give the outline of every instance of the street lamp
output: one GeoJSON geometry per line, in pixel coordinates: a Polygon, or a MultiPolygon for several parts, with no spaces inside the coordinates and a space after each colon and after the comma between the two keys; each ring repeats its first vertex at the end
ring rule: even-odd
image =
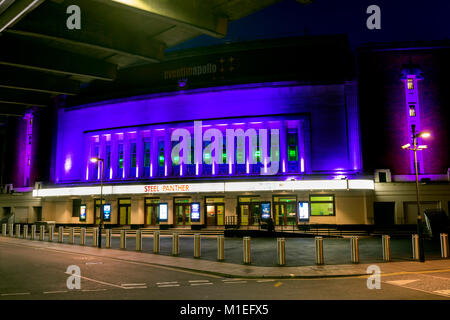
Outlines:
{"type": "Polygon", "coordinates": [[[412,131],[413,145],[409,144],[409,143],[402,146],[402,149],[407,150],[414,151],[414,161],[416,181],[416,186],[417,206],[418,210],[417,223],[417,229],[419,241],[419,259],[421,263],[425,261],[423,241],[423,232],[422,225],[423,225],[420,206],[419,184],[418,177],[417,152],[427,148],[427,145],[417,145],[417,138],[421,137],[422,138],[426,138],[430,137],[430,132],[423,132],[415,133],[415,125],[412,125],[412,131]]]}
{"type": "Polygon", "coordinates": [[[91,162],[94,163],[101,162],[101,186],[100,205],[100,220],[98,238],[98,248],[101,248],[102,240],[102,230],[104,226],[103,225],[103,178],[103,167],[104,161],[102,158],[94,157],[92,159],[91,157],[91,162]]]}

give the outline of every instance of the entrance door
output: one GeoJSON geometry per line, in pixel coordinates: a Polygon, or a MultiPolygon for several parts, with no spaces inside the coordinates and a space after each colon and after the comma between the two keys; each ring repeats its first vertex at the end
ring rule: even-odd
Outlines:
{"type": "Polygon", "coordinates": [[[207,225],[209,226],[216,225],[217,221],[216,209],[216,205],[212,204],[208,205],[207,205],[206,209],[207,213],[207,225]]]}
{"type": "Polygon", "coordinates": [[[239,207],[238,216],[238,225],[246,226],[251,225],[258,225],[260,221],[260,200],[259,196],[243,196],[238,198],[239,207]]]}
{"type": "Polygon", "coordinates": [[[259,224],[260,212],[260,204],[258,203],[241,203],[240,206],[240,214],[241,212],[240,221],[240,225],[244,226],[253,225],[257,225],[259,224]]]}
{"type": "Polygon", "coordinates": [[[184,226],[191,225],[191,198],[175,198],[174,201],[174,224],[177,226],[184,226]]]}
{"type": "Polygon", "coordinates": [[[155,204],[151,204],[153,205],[148,205],[146,206],[145,215],[145,225],[148,226],[153,226],[159,224],[159,205],[155,204]]]}
{"type": "Polygon", "coordinates": [[[153,226],[159,224],[159,205],[160,199],[152,198],[147,198],[145,199],[144,218],[144,222],[145,226],[153,226]]]}
{"type": "Polygon", "coordinates": [[[175,216],[176,214],[175,220],[175,224],[179,226],[184,226],[189,225],[191,224],[190,217],[190,204],[176,204],[175,207],[175,216]]]}
{"type": "Polygon", "coordinates": [[[224,218],[225,211],[224,208],[225,207],[224,202],[224,197],[205,197],[206,219],[205,219],[207,226],[220,226],[224,225],[225,216],[224,218]]]}
{"type": "Polygon", "coordinates": [[[274,204],[274,221],[275,225],[283,226],[288,225],[297,225],[297,209],[296,205],[297,201],[295,196],[276,196],[273,198],[274,204]]]}
{"type": "Polygon", "coordinates": [[[118,210],[119,210],[118,215],[118,224],[121,225],[129,225],[131,220],[131,199],[119,199],[119,203],[118,210]]]}
{"type": "Polygon", "coordinates": [[[391,226],[395,224],[395,202],[374,202],[374,223],[375,225],[384,226],[391,226]]]}
{"type": "Polygon", "coordinates": [[[207,225],[212,226],[220,226],[224,225],[224,205],[222,204],[209,204],[206,206],[207,214],[207,225]]]}

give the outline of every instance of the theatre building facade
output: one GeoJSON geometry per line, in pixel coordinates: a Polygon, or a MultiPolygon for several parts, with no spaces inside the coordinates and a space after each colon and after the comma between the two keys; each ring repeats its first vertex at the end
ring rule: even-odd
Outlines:
{"type": "Polygon", "coordinates": [[[100,219],[100,195],[106,205],[106,223],[122,226],[130,225],[211,226],[237,225],[242,226],[260,225],[263,215],[271,215],[277,226],[296,225],[303,222],[335,224],[366,224],[368,199],[373,195],[373,181],[364,179],[357,174],[360,167],[360,148],[358,138],[357,105],[349,106],[355,100],[353,83],[322,85],[305,85],[292,82],[278,82],[240,85],[192,90],[181,93],[160,94],[62,109],[59,114],[55,185],[33,190],[33,196],[41,198],[44,219],[61,223],[99,224],[100,219]],[[354,179],[341,179],[344,174],[354,179]]]}
{"type": "MultiPolygon", "coordinates": [[[[33,189],[33,199],[39,199],[42,207],[42,219],[60,224],[98,225],[102,204],[104,223],[116,226],[134,226],[196,228],[207,227],[220,228],[230,225],[246,228],[257,226],[270,216],[277,226],[296,228],[300,224],[369,224],[374,187],[373,179],[364,177],[362,170],[357,90],[352,64],[352,57],[345,37],[326,37],[318,40],[280,41],[238,50],[216,51],[212,54],[185,58],[160,66],[158,72],[148,71],[149,84],[156,77],[165,87],[147,94],[116,97],[112,99],[68,106],[58,109],[56,143],[53,154],[52,181],[39,184],[33,189]]],[[[141,77],[147,73],[141,68],[138,73],[141,77]]]]}

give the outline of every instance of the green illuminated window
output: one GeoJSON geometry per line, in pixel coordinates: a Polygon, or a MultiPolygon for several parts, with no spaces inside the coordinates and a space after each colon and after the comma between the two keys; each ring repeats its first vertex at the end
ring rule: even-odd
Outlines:
{"type": "Polygon", "coordinates": [[[257,162],[262,162],[260,160],[261,154],[262,153],[258,150],[256,151],[255,152],[255,157],[257,162]]]}
{"type": "Polygon", "coordinates": [[[164,149],[165,144],[164,141],[158,141],[158,166],[160,167],[164,167],[165,162],[164,149]]]}
{"type": "Polygon", "coordinates": [[[311,216],[334,216],[335,214],[334,201],[334,195],[311,195],[310,197],[311,211],[311,216]]]}
{"type": "Polygon", "coordinates": [[[123,144],[119,144],[118,147],[118,152],[119,164],[119,168],[122,169],[123,169],[123,159],[124,161],[123,154],[123,144]]]}

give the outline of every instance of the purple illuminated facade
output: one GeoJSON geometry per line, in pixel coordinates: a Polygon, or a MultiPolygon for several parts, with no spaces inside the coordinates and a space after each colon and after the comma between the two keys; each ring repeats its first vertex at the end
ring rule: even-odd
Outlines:
{"type": "Polygon", "coordinates": [[[192,165],[172,163],[171,152],[173,144],[171,137],[173,130],[184,127],[194,135],[194,121],[202,121],[204,132],[209,129],[218,129],[226,136],[225,129],[243,130],[278,129],[280,133],[280,168],[277,175],[301,176],[314,175],[356,174],[361,171],[358,117],[354,83],[314,86],[307,86],[292,82],[278,82],[199,89],[173,94],[158,94],[115,101],[111,101],[60,110],[58,117],[58,137],[55,179],[56,184],[95,182],[101,179],[98,165],[89,161],[91,157],[105,158],[104,180],[114,182],[139,180],[193,177],[212,178],[223,178],[243,176],[259,176],[264,162],[260,154],[258,164],[247,165],[250,154],[248,143],[244,155],[226,156],[226,164],[201,164],[198,155],[193,157],[192,165]],[[245,164],[238,164],[238,156],[244,157],[245,164]]]}

